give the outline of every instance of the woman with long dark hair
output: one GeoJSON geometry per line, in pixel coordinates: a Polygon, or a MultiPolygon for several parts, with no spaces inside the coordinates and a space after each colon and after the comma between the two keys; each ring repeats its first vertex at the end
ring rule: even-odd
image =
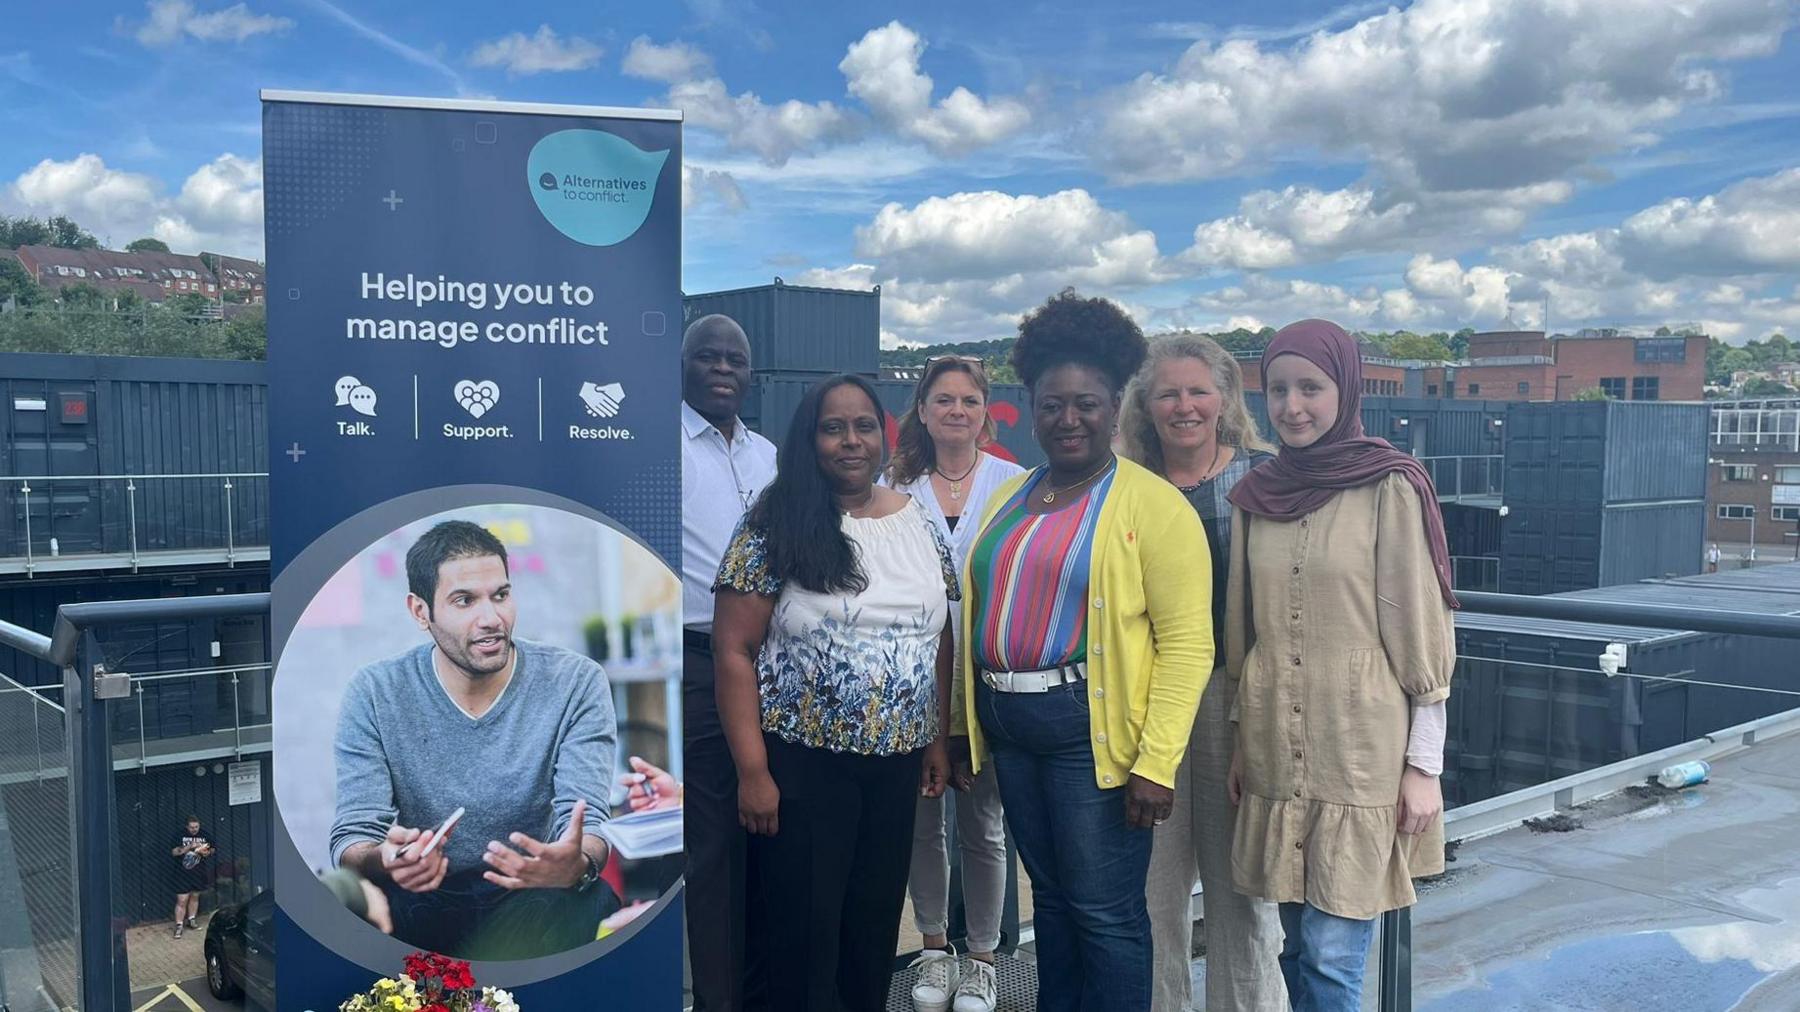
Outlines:
{"type": "Polygon", "coordinates": [[[873,388],[859,376],[837,375],[820,382],[804,395],[778,453],[778,476],[762,493],[732,539],[715,585],[714,641],[718,708],[738,773],[739,819],[750,833],[749,930],[763,932],[773,960],[766,981],[768,1003],[776,1009],[871,1012],[884,1007],[904,899],[916,797],[941,795],[949,772],[944,749],[952,652],[948,613],[959,594],[948,547],[918,502],[875,483],[885,451],[885,417],[873,388]]]}
{"type": "MultiPolygon", "coordinates": [[[[916,1012],[993,1012],[999,995],[993,957],[999,943],[1008,861],[1003,814],[995,775],[990,770],[958,787],[955,809],[969,961],[959,964],[948,938],[950,869],[946,843],[945,804],[943,797],[921,797],[915,822],[909,892],[923,944],[912,994],[916,1012]]],[[[949,354],[928,360],[900,424],[894,453],[883,482],[919,501],[949,544],[959,572],[969,553],[980,519],[999,486],[1024,469],[983,451],[995,439],[995,425],[987,410],[991,388],[981,359],[949,354]]],[[[952,612],[952,629],[960,643],[960,612],[952,612]]]]}
{"type": "MultiPolygon", "coordinates": [[[[1136,324],[1114,303],[1065,291],[1024,317],[1012,355],[1015,367],[1030,388],[1034,431],[1048,463],[1003,485],[995,495],[966,566],[956,733],[968,733],[975,774],[991,752],[1008,822],[1032,881],[1040,1011],[1142,1012],[1150,1006],[1152,955],[1145,892],[1153,826],[1169,817],[1195,711],[1212,666],[1210,559],[1201,522],[1181,495],[1161,477],[1111,452],[1122,388],[1145,358],[1145,341],[1136,324]]],[[[957,781],[966,777],[959,744],[957,781]]]]}
{"type": "MultiPolygon", "coordinates": [[[[1185,1012],[1191,1003],[1192,889],[1197,875],[1203,887],[1205,907],[1205,1008],[1217,1012],[1275,1012],[1285,1005],[1278,959],[1281,935],[1274,905],[1236,893],[1231,877],[1231,842],[1236,815],[1226,787],[1235,734],[1228,718],[1235,684],[1215,671],[1205,688],[1185,759],[1177,777],[1175,808],[1167,822],[1156,829],[1146,892],[1156,964],[1151,1012],[1185,1012]]],[[[1148,357],[1125,393],[1121,424],[1124,454],[1167,479],[1187,499],[1204,526],[1212,559],[1215,665],[1223,659],[1225,584],[1232,530],[1229,493],[1240,479],[1272,456],[1245,403],[1241,370],[1231,355],[1209,337],[1183,334],[1152,341],[1148,357]]]]}
{"type": "Polygon", "coordinates": [[[1441,788],[1446,706],[1455,658],[1452,612],[1456,605],[1442,520],[1431,478],[1414,457],[1363,431],[1360,416],[1362,360],[1355,339],[1327,320],[1305,320],[1279,330],[1263,353],[1262,368],[1268,415],[1282,444],[1278,457],[1243,476],[1229,497],[1235,508],[1226,618],[1227,672],[1238,681],[1234,715],[1240,731],[1228,783],[1239,810],[1233,847],[1233,877],[1239,891],[1277,903],[1285,936],[1280,961],[1291,1006],[1303,1012],[1359,1010],[1366,957],[1377,914],[1414,903],[1413,878],[1441,873],[1444,862],[1441,788]]]}

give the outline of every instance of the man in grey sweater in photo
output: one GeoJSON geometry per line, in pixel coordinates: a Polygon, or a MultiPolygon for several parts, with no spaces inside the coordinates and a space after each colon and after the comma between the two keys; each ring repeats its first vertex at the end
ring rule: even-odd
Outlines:
{"type": "Polygon", "coordinates": [[[392,906],[395,937],[411,945],[466,959],[514,959],[553,954],[595,939],[600,919],[618,908],[618,898],[600,877],[609,848],[596,829],[608,816],[616,747],[615,717],[606,676],[596,661],[567,650],[513,639],[516,611],[505,547],[491,532],[466,520],[435,525],[410,548],[406,560],[410,614],[432,641],[359,670],[346,691],[336,736],[336,812],[330,840],[333,859],[382,887],[392,906]],[[460,809],[463,815],[440,840],[439,827],[460,809]]]}

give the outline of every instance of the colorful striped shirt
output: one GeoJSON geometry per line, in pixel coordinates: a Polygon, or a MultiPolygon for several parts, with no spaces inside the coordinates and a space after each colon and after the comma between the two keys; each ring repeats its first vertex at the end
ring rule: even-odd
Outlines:
{"type": "Polygon", "coordinates": [[[1024,508],[1045,475],[1041,468],[1002,506],[979,535],[971,555],[970,571],[974,605],[975,630],[971,642],[974,662],[984,670],[1013,671],[1036,670],[1084,661],[1087,655],[1086,617],[1091,555],[1096,523],[1116,471],[1109,473],[1070,505],[1047,514],[1034,515],[1024,508]]]}

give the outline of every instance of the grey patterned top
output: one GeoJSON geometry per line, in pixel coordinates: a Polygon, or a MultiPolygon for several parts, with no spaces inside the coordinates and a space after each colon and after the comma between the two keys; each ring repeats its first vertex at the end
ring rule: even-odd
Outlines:
{"type": "Polygon", "coordinates": [[[1263,461],[1273,459],[1273,454],[1241,451],[1213,478],[1191,486],[1178,487],[1199,515],[1206,533],[1212,559],[1213,589],[1213,630],[1217,663],[1222,664],[1225,655],[1223,639],[1226,578],[1229,566],[1229,549],[1232,530],[1232,507],[1227,497],[1237,482],[1252,469],[1263,461]]]}

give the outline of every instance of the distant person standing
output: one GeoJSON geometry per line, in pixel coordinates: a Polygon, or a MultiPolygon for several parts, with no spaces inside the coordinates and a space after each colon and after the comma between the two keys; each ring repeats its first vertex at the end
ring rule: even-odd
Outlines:
{"type": "Polygon", "coordinates": [[[1721,552],[1717,543],[1713,543],[1709,548],[1707,553],[1708,573],[1717,573],[1721,557],[1721,552]]]}
{"type": "Polygon", "coordinates": [[[182,938],[184,928],[197,928],[199,894],[209,887],[209,862],[215,851],[197,816],[190,815],[172,839],[170,851],[174,861],[175,901],[173,938],[182,938]]]}
{"type": "Polygon", "coordinates": [[[776,450],[771,442],[746,428],[738,416],[752,381],[749,341],[742,328],[728,316],[713,314],[696,319],[685,331],[682,344],[683,580],[684,628],[683,699],[686,853],[686,920],[696,1012],[734,1012],[745,1007],[745,980],[757,972],[760,960],[747,954],[745,891],[746,834],[738,819],[737,774],[715,704],[712,624],[714,609],[712,586],[735,529],[749,507],[776,475],[776,450]]]}

